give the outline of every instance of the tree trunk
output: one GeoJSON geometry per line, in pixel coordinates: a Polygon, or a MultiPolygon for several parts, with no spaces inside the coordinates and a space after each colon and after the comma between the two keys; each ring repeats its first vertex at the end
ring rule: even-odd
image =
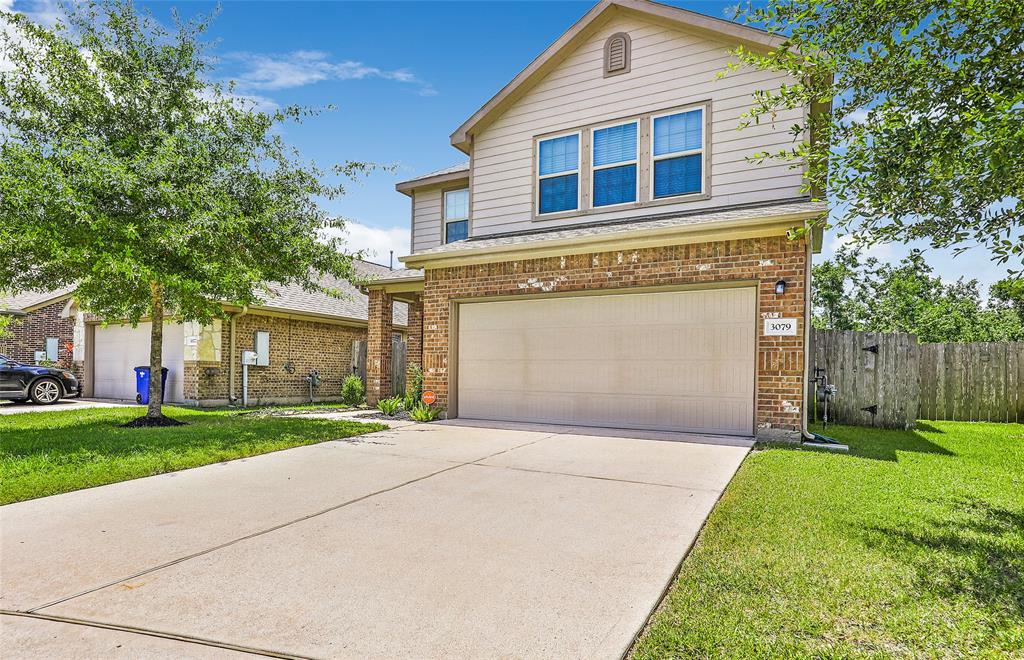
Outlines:
{"type": "Polygon", "coordinates": [[[162,417],[162,391],[163,387],[162,378],[162,347],[163,325],[163,288],[159,283],[151,282],[151,331],[150,364],[149,399],[146,417],[152,419],[158,419],[162,417]]]}

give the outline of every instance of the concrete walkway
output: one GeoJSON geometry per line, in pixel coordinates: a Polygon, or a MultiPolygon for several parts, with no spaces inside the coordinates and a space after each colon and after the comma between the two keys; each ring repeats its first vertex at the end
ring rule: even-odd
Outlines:
{"type": "Polygon", "coordinates": [[[717,499],[750,448],[746,440],[692,436],[454,421],[442,424],[408,425],[346,441],[331,442],[0,507],[0,608],[0,657],[231,657],[253,655],[296,657],[617,657],[627,648],[661,595],[717,499]]]}

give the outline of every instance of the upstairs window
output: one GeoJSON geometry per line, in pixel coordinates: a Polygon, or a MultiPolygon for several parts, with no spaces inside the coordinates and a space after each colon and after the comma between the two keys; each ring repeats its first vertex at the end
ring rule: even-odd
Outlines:
{"type": "Polygon", "coordinates": [[[653,182],[652,191],[654,199],[703,193],[704,174],[703,170],[704,152],[704,111],[702,107],[689,111],[653,117],[653,182]]]}
{"type": "Polygon", "coordinates": [[[594,129],[592,135],[592,190],[593,206],[598,207],[637,202],[638,190],[637,165],[638,157],[638,123],[632,122],[624,124],[594,129]]]}
{"type": "Polygon", "coordinates": [[[580,137],[579,132],[540,141],[538,151],[538,214],[545,214],[576,210],[579,206],[579,183],[580,137]]]}
{"type": "Polygon", "coordinates": [[[460,189],[444,192],[445,243],[450,243],[468,238],[469,200],[469,189],[460,189]]]}

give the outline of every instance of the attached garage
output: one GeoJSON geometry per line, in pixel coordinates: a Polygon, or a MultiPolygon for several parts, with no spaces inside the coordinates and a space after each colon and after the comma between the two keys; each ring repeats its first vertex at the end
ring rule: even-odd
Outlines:
{"type": "Polygon", "coordinates": [[[536,298],[459,304],[457,319],[457,413],[464,418],[744,435],[753,435],[756,364],[756,288],[751,286],[733,288],[536,298]]]}
{"type": "MultiPolygon", "coordinates": [[[[149,364],[149,356],[151,323],[141,323],[135,328],[125,325],[96,326],[93,356],[93,397],[100,398],[134,400],[136,395],[134,367],[149,364]]],[[[165,402],[184,402],[183,368],[184,364],[184,339],[183,324],[169,323],[164,326],[162,353],[163,365],[169,369],[165,402]]]]}

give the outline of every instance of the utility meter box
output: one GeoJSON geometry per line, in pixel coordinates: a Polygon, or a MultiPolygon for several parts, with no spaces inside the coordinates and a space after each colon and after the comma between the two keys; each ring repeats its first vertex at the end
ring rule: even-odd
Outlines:
{"type": "Polygon", "coordinates": [[[241,363],[244,365],[255,366],[257,363],[257,354],[255,351],[247,350],[243,350],[241,356],[241,363]]]}

